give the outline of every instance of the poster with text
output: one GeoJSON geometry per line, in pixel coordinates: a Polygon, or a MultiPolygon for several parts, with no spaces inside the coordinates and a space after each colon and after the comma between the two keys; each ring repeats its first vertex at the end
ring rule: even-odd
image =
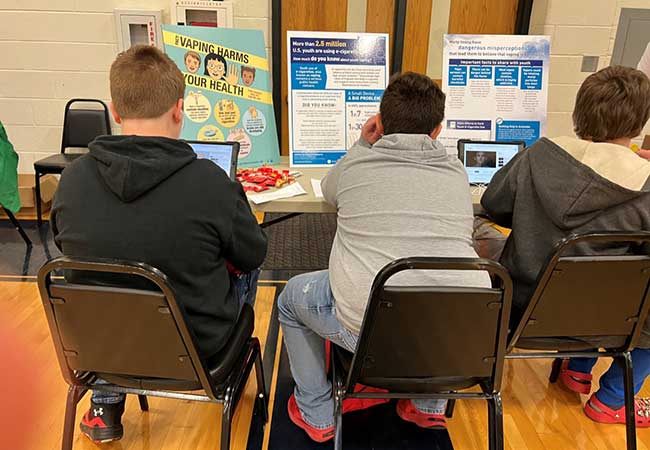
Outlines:
{"type": "Polygon", "coordinates": [[[235,141],[240,143],[238,166],[243,167],[259,166],[263,164],[277,164],[280,160],[268,61],[262,32],[257,30],[246,30],[163,25],[163,38],[165,51],[183,72],[186,85],[184,104],[184,120],[181,136],[184,140],[215,141],[235,141]]]}
{"type": "Polygon", "coordinates": [[[544,135],[546,126],[550,54],[550,40],[549,36],[483,35],[444,35],[443,90],[446,94],[446,108],[443,129],[439,139],[445,146],[449,154],[457,154],[457,141],[461,139],[503,141],[524,141],[528,147],[544,135]]]}
{"type": "Polygon", "coordinates": [[[288,31],[287,36],[288,53],[289,107],[289,141],[291,166],[330,166],[336,163],[359,138],[362,126],[367,119],[378,112],[382,95],[388,81],[388,34],[373,34],[288,31]]]}

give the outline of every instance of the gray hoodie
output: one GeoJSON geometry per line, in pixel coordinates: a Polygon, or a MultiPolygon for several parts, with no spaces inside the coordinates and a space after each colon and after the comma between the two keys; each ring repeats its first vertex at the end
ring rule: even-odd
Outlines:
{"type": "MultiPolygon", "coordinates": [[[[627,231],[650,230],[650,163],[623,146],[604,143],[594,143],[574,138],[562,137],[551,140],[544,138],[517,156],[507,165],[496,173],[482,199],[482,205],[490,217],[499,225],[512,229],[501,258],[501,263],[509,270],[514,282],[513,318],[518,317],[526,307],[535,287],[535,282],[558,241],[571,234],[595,231],[627,231]]],[[[626,245],[606,250],[611,254],[624,254],[630,250],[626,245]]],[[[650,335],[644,333],[641,338],[644,345],[650,345],[650,335]]],[[[588,254],[590,249],[581,249],[588,254]]]]}
{"type": "MultiPolygon", "coordinates": [[[[384,137],[371,147],[363,139],[349,150],[346,156],[333,167],[322,181],[324,198],[338,209],[337,230],[330,257],[329,267],[331,288],[336,302],[337,318],[350,330],[358,334],[365,311],[372,281],[382,267],[397,258],[419,256],[477,257],[472,245],[473,210],[466,172],[457,157],[447,155],[445,148],[438,142],[425,135],[393,134],[384,137]]],[[[450,273],[446,272],[413,273],[396,275],[390,284],[434,285],[491,287],[488,274],[479,272],[450,273]]]]}

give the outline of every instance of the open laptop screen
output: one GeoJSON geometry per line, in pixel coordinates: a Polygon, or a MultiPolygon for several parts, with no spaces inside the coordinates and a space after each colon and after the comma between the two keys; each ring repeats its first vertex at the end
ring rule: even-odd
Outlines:
{"type": "Polygon", "coordinates": [[[239,150],[239,143],[235,142],[221,142],[199,141],[189,141],[188,143],[200,159],[206,159],[210,160],[225,171],[233,181],[235,181],[237,169],[237,158],[239,150]]]}
{"type": "Polygon", "coordinates": [[[524,142],[483,142],[461,141],[459,144],[459,157],[463,163],[468,174],[469,184],[489,184],[493,176],[499,169],[507,164],[519,151],[523,150],[524,146],[524,142]]]}

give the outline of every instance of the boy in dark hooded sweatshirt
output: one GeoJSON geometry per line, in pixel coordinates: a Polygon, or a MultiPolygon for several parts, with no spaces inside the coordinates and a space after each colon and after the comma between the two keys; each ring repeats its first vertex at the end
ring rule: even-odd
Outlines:
{"type": "MultiPolygon", "coordinates": [[[[578,92],[573,117],[577,137],[543,138],[515,158],[495,175],[482,199],[482,206],[497,224],[513,229],[500,261],[508,268],[514,280],[513,317],[520,317],[534,290],[537,277],[558,242],[571,234],[602,230],[621,231],[650,230],[650,163],[630,150],[631,140],[639,135],[650,116],[650,80],[638,70],[617,66],[603,69],[587,78],[578,92]]],[[[618,364],[613,364],[600,380],[600,388],[585,405],[585,412],[593,420],[603,423],[625,423],[623,373],[618,364]]],[[[580,358],[571,360],[563,366],[560,378],[567,387],[576,392],[587,394],[591,391],[591,371],[597,359],[580,358]]],[[[637,348],[632,352],[635,387],[637,394],[650,371],[650,336],[647,324],[637,348]]],[[[639,398],[636,402],[636,426],[650,427],[650,402],[639,398]]],[[[611,249],[611,254],[621,254],[626,249],[611,249]]],[[[594,342],[595,347],[607,344],[594,342]]]]}
{"type": "MultiPolygon", "coordinates": [[[[182,126],[185,83],[181,72],[169,57],[153,46],[134,46],[117,57],[110,70],[111,112],[125,135],[100,137],[89,144],[89,154],[78,159],[64,171],[53,205],[51,221],[55,242],[65,255],[79,257],[100,257],[144,262],[160,269],[167,275],[178,299],[185,309],[200,351],[208,360],[219,352],[228,339],[244,302],[252,303],[255,298],[257,269],[266,255],[267,239],[251,211],[242,187],[211,161],[199,160],[189,145],[178,140],[182,126]],[[228,272],[228,263],[246,274],[236,277],[228,272]]],[[[124,408],[124,396],[120,394],[93,392],[90,408],[81,421],[81,431],[96,443],[120,439],[123,433],[121,418],[124,408]]],[[[101,311],[97,311],[97,327],[101,327],[101,311]]]]}

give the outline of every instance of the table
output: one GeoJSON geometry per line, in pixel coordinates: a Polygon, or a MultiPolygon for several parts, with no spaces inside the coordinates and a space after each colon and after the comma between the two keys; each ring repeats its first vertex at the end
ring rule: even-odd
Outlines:
{"type": "MultiPolygon", "coordinates": [[[[321,180],[327,173],[330,168],[302,168],[294,168],[303,174],[295,180],[297,181],[308,194],[285,199],[281,199],[265,203],[259,204],[250,203],[251,207],[255,212],[296,214],[303,213],[336,213],[336,208],[325,201],[325,199],[316,197],[312,188],[311,179],[316,179],[321,180]]],[[[472,200],[474,207],[475,215],[481,210],[480,204],[481,194],[473,187],[468,186],[472,194],[472,200]]],[[[281,164],[272,166],[273,168],[278,170],[289,169],[289,163],[288,156],[281,156],[281,164]]]]}

